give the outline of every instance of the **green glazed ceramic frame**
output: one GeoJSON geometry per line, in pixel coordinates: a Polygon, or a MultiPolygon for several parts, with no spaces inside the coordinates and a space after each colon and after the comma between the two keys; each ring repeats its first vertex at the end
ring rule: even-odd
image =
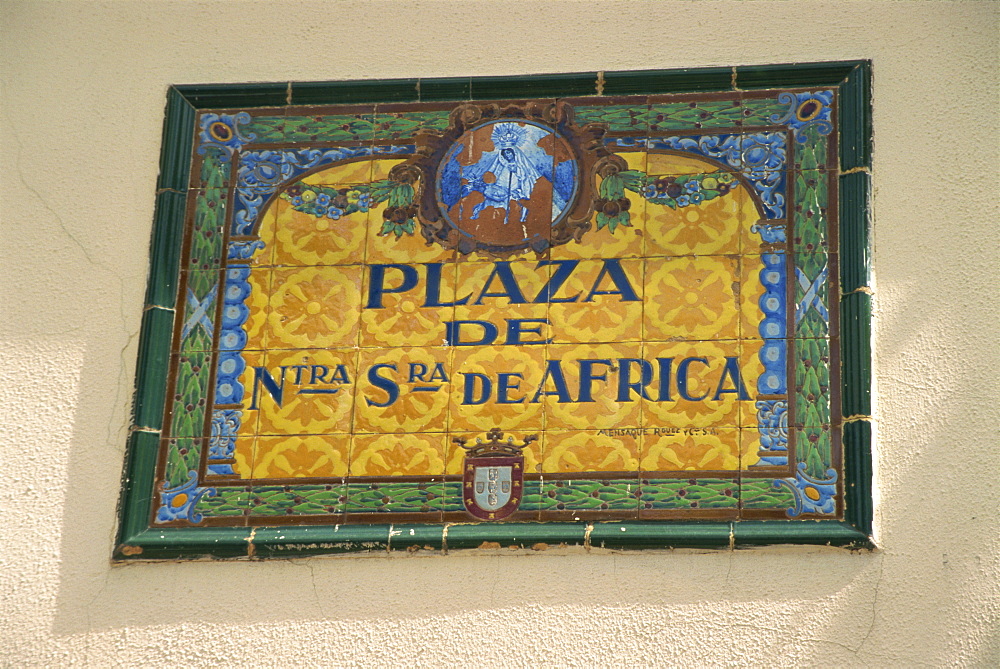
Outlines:
{"type": "Polygon", "coordinates": [[[817,544],[872,549],[871,402],[869,203],[871,188],[871,64],[867,61],[695,69],[603,72],[507,77],[172,86],[168,91],[151,247],[151,265],[138,353],[136,387],[120,505],[120,521],[113,557],[118,561],[190,558],[262,558],[416,549],[443,551],[481,547],[561,545],[617,549],[668,548],[734,548],[778,544],[817,544]],[[202,110],[238,112],[271,109],[279,117],[292,108],[316,105],[343,105],[665,95],[688,93],[730,94],[749,99],[774,89],[830,90],[838,102],[828,121],[837,155],[819,167],[834,179],[830,205],[838,210],[839,270],[831,258],[831,271],[839,271],[839,289],[831,290],[833,312],[839,315],[840,357],[830,361],[835,387],[831,389],[830,422],[840,431],[841,453],[835,520],[812,516],[784,519],[746,514],[734,520],[668,520],[512,522],[403,522],[368,524],[298,524],[260,520],[237,527],[187,522],[157,522],[157,505],[171,499],[181,507],[197,489],[178,488],[172,492],[156,485],[158,466],[162,472],[170,408],[172,343],[188,308],[178,295],[185,253],[185,226],[195,199],[188,196],[198,182],[192,168],[202,110]]]}

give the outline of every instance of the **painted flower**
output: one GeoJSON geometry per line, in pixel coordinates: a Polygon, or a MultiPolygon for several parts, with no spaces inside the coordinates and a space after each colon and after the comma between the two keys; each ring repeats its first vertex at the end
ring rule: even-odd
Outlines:
{"type": "Polygon", "coordinates": [[[304,201],[301,195],[296,195],[298,196],[293,197],[291,201],[293,206],[295,207],[299,207],[303,205],[304,201]]]}
{"type": "Polygon", "coordinates": [[[690,180],[684,184],[685,190],[689,193],[698,193],[701,189],[701,185],[699,181],[695,180],[690,180]]]}
{"type": "Polygon", "coordinates": [[[330,204],[331,200],[330,196],[325,193],[321,193],[317,195],[316,202],[318,206],[326,207],[330,204]]]}
{"type": "Polygon", "coordinates": [[[318,205],[314,207],[313,214],[318,217],[324,216],[328,212],[327,207],[318,205]]]}
{"type": "Polygon", "coordinates": [[[312,190],[304,190],[301,196],[302,200],[307,203],[316,200],[317,196],[316,192],[312,190]]]}
{"type": "Polygon", "coordinates": [[[677,205],[682,207],[687,206],[691,203],[691,201],[688,195],[681,195],[676,198],[677,205]]]}
{"type": "Polygon", "coordinates": [[[338,220],[341,216],[344,211],[336,207],[330,207],[327,211],[326,215],[330,218],[334,220],[338,220]]]}

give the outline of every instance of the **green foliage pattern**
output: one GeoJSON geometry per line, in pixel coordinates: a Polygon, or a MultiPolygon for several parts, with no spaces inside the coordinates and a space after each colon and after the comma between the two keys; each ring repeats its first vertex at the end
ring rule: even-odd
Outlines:
{"type": "Polygon", "coordinates": [[[811,477],[822,479],[828,478],[825,471],[831,467],[831,436],[829,426],[818,426],[816,427],[808,427],[797,430],[796,441],[796,457],[799,462],[806,462],[806,474],[811,477]]]}
{"type": "Polygon", "coordinates": [[[535,508],[548,511],[561,510],[586,510],[637,509],[638,479],[633,479],[596,481],[590,480],[570,481],[547,481],[542,486],[542,493],[535,508]]]}
{"type": "Polygon", "coordinates": [[[198,469],[201,451],[202,440],[190,438],[177,438],[168,440],[166,445],[167,451],[164,479],[168,486],[176,486],[189,481],[189,472],[198,469]]]}
{"type": "Polygon", "coordinates": [[[650,132],[657,132],[687,129],[694,127],[706,128],[733,127],[743,118],[743,109],[738,100],[701,101],[696,103],[683,102],[655,103],[650,106],[648,120],[650,132]]]}
{"type": "Polygon", "coordinates": [[[173,400],[173,412],[170,431],[171,437],[197,437],[203,435],[207,400],[207,387],[210,375],[211,352],[181,353],[178,358],[175,394],[173,400]]]}
{"type": "Polygon", "coordinates": [[[829,242],[827,236],[828,220],[828,193],[826,173],[814,171],[796,172],[794,181],[795,213],[795,236],[793,240],[795,251],[808,253],[827,250],[829,242]]]}
{"type": "Polygon", "coordinates": [[[739,489],[736,481],[728,479],[662,479],[660,480],[644,480],[641,487],[640,508],[663,509],[719,508],[737,508],[739,501],[739,489]]]}
{"type": "Polygon", "coordinates": [[[222,259],[223,226],[226,204],[226,193],[222,187],[210,187],[201,192],[196,199],[188,265],[188,270],[206,270],[220,267],[222,259]]]}
{"type": "Polygon", "coordinates": [[[298,116],[285,118],[283,122],[283,141],[290,142],[313,141],[319,139],[332,142],[347,141],[371,141],[374,131],[374,114],[356,114],[354,115],[327,115],[311,117],[298,116]]]}
{"type": "Polygon", "coordinates": [[[827,151],[828,137],[820,135],[816,126],[808,126],[798,131],[798,138],[804,139],[804,142],[797,142],[796,149],[796,162],[798,170],[812,170],[821,169],[827,166],[828,155],[827,151]]]}
{"type": "Polygon", "coordinates": [[[773,509],[790,508],[795,506],[794,494],[785,486],[775,488],[771,479],[743,479],[740,484],[741,505],[744,509],[773,509]]]}
{"type": "Polygon", "coordinates": [[[743,114],[742,118],[744,126],[765,126],[774,124],[772,117],[781,117],[788,111],[788,104],[779,102],[776,98],[769,98],[755,99],[749,98],[743,100],[743,114]]]}
{"type": "Polygon", "coordinates": [[[621,105],[613,106],[584,106],[576,107],[576,122],[580,125],[591,123],[606,124],[611,132],[637,131],[644,131],[647,127],[647,121],[645,110],[633,106],[621,105]]]}

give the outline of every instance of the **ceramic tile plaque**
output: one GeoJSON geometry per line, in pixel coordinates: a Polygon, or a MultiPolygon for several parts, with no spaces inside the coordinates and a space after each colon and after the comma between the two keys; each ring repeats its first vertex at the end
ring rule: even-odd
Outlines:
{"type": "Polygon", "coordinates": [[[122,535],[118,557],[277,554],[395,548],[444,550],[490,542],[519,545],[574,543],[604,547],[802,541],[861,544],[866,540],[867,316],[865,198],[868,184],[865,63],[697,72],[598,73],[533,78],[176,88],[171,91],[122,535]]]}

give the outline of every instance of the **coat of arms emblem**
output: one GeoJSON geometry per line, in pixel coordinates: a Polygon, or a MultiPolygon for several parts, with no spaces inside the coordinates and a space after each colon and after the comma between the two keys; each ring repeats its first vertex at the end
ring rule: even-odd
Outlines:
{"type": "Polygon", "coordinates": [[[494,426],[487,434],[485,443],[480,437],[473,446],[467,446],[465,437],[453,439],[466,450],[463,469],[463,502],[468,513],[481,520],[500,520],[509,516],[517,510],[523,498],[523,480],[524,460],[522,449],[538,438],[536,434],[526,437],[521,445],[515,444],[512,436],[503,441],[504,433],[494,426]]]}

